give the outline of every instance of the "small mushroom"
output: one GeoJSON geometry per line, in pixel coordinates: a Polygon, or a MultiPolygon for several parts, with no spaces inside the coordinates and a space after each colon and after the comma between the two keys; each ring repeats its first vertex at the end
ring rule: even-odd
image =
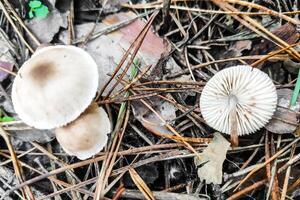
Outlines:
{"type": "Polygon", "coordinates": [[[108,139],[107,135],[111,130],[111,126],[110,121],[106,113],[102,107],[98,107],[96,103],[92,103],[86,110],[82,115],[72,122],[65,126],[56,129],[55,131],[57,140],[60,144],[66,153],[70,155],[74,155],[80,159],[86,159],[94,155],[103,149],[106,144],[108,139]]]}
{"type": "Polygon", "coordinates": [[[276,89],[272,81],[267,74],[255,68],[245,65],[239,65],[222,70],[213,76],[206,84],[202,92],[200,100],[200,107],[202,115],[207,124],[217,130],[224,133],[231,134],[235,131],[237,135],[243,135],[252,133],[261,128],[270,120],[276,108],[277,102],[277,96],[276,89]]]}
{"type": "Polygon", "coordinates": [[[26,124],[39,129],[50,129],[62,126],[76,119],[91,103],[96,93],[98,85],[98,71],[96,63],[89,54],[82,49],[77,47],[64,45],[46,47],[36,51],[31,58],[24,63],[18,72],[13,84],[12,91],[12,99],[15,111],[26,124]]]}

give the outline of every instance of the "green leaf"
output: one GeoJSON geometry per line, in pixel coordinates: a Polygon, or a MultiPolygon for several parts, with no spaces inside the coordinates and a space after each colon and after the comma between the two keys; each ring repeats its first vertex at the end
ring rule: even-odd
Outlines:
{"type": "Polygon", "coordinates": [[[15,118],[7,116],[4,116],[0,118],[1,123],[2,122],[6,122],[15,121],[15,118]]]}
{"type": "Polygon", "coordinates": [[[42,4],[41,1],[35,0],[34,1],[30,1],[29,6],[30,8],[34,9],[39,7],[43,5],[42,4]]]}
{"type": "Polygon", "coordinates": [[[290,104],[291,106],[295,106],[296,104],[300,89],[300,68],[299,70],[297,80],[292,96],[290,104]]]}
{"type": "Polygon", "coordinates": [[[35,9],[34,12],[35,10],[35,15],[36,17],[41,19],[46,18],[49,12],[48,7],[43,5],[40,7],[35,9]]]}
{"type": "Polygon", "coordinates": [[[33,11],[31,9],[29,12],[29,17],[30,19],[34,17],[33,11]]]}

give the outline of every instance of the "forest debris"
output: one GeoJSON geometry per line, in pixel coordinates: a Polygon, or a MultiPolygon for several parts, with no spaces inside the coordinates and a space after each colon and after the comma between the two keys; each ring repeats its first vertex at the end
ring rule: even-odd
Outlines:
{"type": "Polygon", "coordinates": [[[29,129],[23,129],[19,130],[11,130],[10,132],[13,137],[14,140],[13,143],[19,142],[15,140],[20,140],[23,142],[33,142],[35,141],[39,143],[46,143],[51,141],[54,139],[55,135],[53,130],[47,130],[29,129]]]}
{"type": "Polygon", "coordinates": [[[134,168],[129,168],[129,172],[131,177],[135,184],[138,188],[143,194],[146,199],[149,200],[154,200],[155,198],[152,192],[141,177],[140,176],[135,170],[134,168]]]}
{"type": "MultiPolygon", "coordinates": [[[[147,185],[153,184],[159,177],[159,173],[157,164],[155,163],[148,163],[150,164],[146,164],[139,167],[135,168],[136,171],[139,175],[144,181],[147,185]]],[[[130,177],[130,176],[127,172],[124,176],[124,186],[127,188],[134,187],[135,185],[135,184],[130,177]]]]}
{"type": "Polygon", "coordinates": [[[122,7],[121,5],[129,2],[129,0],[108,0],[110,1],[104,0],[99,0],[99,1],[101,4],[103,8],[103,12],[106,14],[110,13],[114,13],[120,10],[122,7]]]}
{"type": "MultiPolygon", "coordinates": [[[[98,65],[98,69],[101,74],[106,74],[108,75],[99,79],[99,87],[101,88],[110,78],[109,74],[112,74],[115,68],[120,61],[126,51],[140,32],[145,24],[145,22],[139,19],[109,34],[100,36],[87,42],[84,47],[91,55],[95,60],[98,65]]],[[[138,59],[141,64],[140,70],[142,71],[149,65],[155,66],[161,57],[166,54],[172,49],[169,43],[156,35],[151,31],[149,31],[146,36],[137,54],[136,59],[138,59]]],[[[131,12],[123,13],[119,13],[106,17],[103,22],[96,25],[94,33],[96,33],[105,29],[114,24],[134,18],[136,15],[131,12]]],[[[86,37],[89,32],[91,31],[94,26],[93,22],[74,26],[75,31],[77,38],[86,37]]],[[[60,34],[59,38],[63,43],[67,43],[68,39],[68,32],[66,30],[60,34]]],[[[171,57],[167,62],[166,65],[173,66],[177,65],[171,57]]],[[[114,83],[113,79],[112,83],[114,83]]]]}
{"type": "MultiPolygon", "coordinates": [[[[12,71],[13,67],[15,64],[16,63],[12,53],[11,50],[11,45],[8,41],[7,39],[8,39],[7,35],[5,35],[5,33],[1,31],[0,38],[0,66],[3,68],[7,69],[8,71],[12,71]]],[[[8,73],[3,71],[4,70],[0,70],[0,82],[4,80],[9,74],[8,73]]]]}
{"type": "Polygon", "coordinates": [[[286,59],[288,60],[283,61],[283,67],[291,73],[293,74],[297,74],[299,70],[300,66],[300,63],[298,62],[296,62],[291,59],[286,59]]]}
{"type": "MultiPolygon", "coordinates": [[[[14,186],[18,184],[19,184],[19,182],[14,174],[9,168],[2,166],[0,166],[0,177],[7,181],[7,182],[10,186],[14,186]]],[[[31,187],[33,193],[36,198],[42,198],[46,196],[40,191],[33,187],[31,187]]],[[[11,198],[7,197],[9,198],[4,198],[4,200],[8,200],[11,198]]],[[[50,198],[49,198],[45,198],[43,199],[50,200],[50,198]]],[[[0,198],[2,197],[0,193],[0,198]]],[[[3,188],[5,188],[4,186],[3,188]]]]}
{"type": "MultiPolygon", "coordinates": [[[[176,193],[170,192],[160,191],[158,192],[154,191],[153,194],[155,199],[158,200],[205,200],[208,198],[201,198],[197,196],[189,194],[176,193]]],[[[127,190],[127,189],[122,193],[122,197],[124,197],[128,199],[144,199],[143,194],[140,192],[136,190],[127,190]]]]}
{"type": "MultiPolygon", "coordinates": [[[[298,41],[299,37],[299,33],[297,31],[295,26],[291,24],[287,23],[283,25],[272,31],[273,34],[278,37],[284,41],[288,44],[293,44],[298,41]]],[[[262,55],[267,54],[272,51],[277,51],[275,50],[281,49],[275,43],[268,40],[262,39],[263,38],[258,38],[254,43],[253,47],[249,55],[262,55]]],[[[261,68],[265,62],[263,62],[256,66],[257,68],[261,68]]],[[[249,62],[250,65],[253,62],[249,62]]]]}
{"type": "Polygon", "coordinates": [[[289,108],[292,91],[293,90],[287,89],[279,89],[278,91],[277,89],[278,99],[278,105],[273,117],[270,121],[265,127],[268,131],[279,134],[290,133],[294,132],[296,130],[298,122],[297,117],[297,113],[295,112],[299,112],[300,108],[300,97],[298,97],[298,100],[296,105],[289,108]]]}
{"type": "MultiPolygon", "coordinates": [[[[25,22],[27,26],[37,38],[41,43],[50,43],[55,35],[56,35],[61,27],[66,28],[67,26],[67,17],[68,13],[60,13],[57,9],[53,9],[46,18],[42,19],[35,18],[25,22]]],[[[28,39],[31,45],[35,47],[38,46],[31,40],[29,36],[28,39]]]]}
{"type": "MultiPolygon", "coordinates": [[[[144,105],[141,102],[137,101],[133,101],[132,104],[133,112],[135,116],[135,118],[141,122],[143,126],[151,132],[158,133],[169,134],[173,135],[173,134],[170,130],[166,128],[165,124],[159,119],[157,115],[150,110],[144,105]]],[[[152,97],[148,99],[150,103],[154,109],[161,117],[167,121],[171,121],[176,118],[176,111],[175,107],[171,104],[156,97],[152,97]]]]}
{"type": "Polygon", "coordinates": [[[206,180],[206,184],[212,183],[215,184],[220,184],[222,183],[223,167],[223,163],[226,157],[226,154],[230,146],[230,143],[219,133],[215,133],[212,142],[208,144],[207,148],[205,148],[201,154],[202,160],[200,160],[196,157],[194,158],[194,162],[196,166],[200,166],[198,169],[198,177],[202,180],[206,180]]]}
{"type": "Polygon", "coordinates": [[[243,55],[243,51],[250,50],[252,47],[252,41],[250,40],[241,40],[234,42],[225,53],[225,57],[234,57],[241,56],[243,55]]]}

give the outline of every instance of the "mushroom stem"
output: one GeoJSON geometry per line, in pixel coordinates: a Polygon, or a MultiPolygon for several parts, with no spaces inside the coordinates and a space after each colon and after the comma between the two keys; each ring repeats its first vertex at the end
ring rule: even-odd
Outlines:
{"type": "MultiPolygon", "coordinates": [[[[237,128],[237,116],[236,109],[232,109],[230,113],[230,132],[231,146],[233,147],[237,147],[239,144],[237,128]]],[[[235,104],[234,108],[236,106],[235,104]]]]}

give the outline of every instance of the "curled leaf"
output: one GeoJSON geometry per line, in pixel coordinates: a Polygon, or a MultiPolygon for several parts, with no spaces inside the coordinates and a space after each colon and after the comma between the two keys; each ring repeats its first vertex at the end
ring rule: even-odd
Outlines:
{"type": "Polygon", "coordinates": [[[230,146],[230,143],[219,133],[215,133],[214,137],[212,141],[202,153],[200,156],[203,158],[199,161],[198,157],[195,157],[194,162],[195,164],[198,168],[198,177],[202,180],[206,180],[207,184],[211,183],[216,184],[220,184],[222,183],[223,171],[222,169],[223,163],[226,157],[227,152],[230,146]]]}

